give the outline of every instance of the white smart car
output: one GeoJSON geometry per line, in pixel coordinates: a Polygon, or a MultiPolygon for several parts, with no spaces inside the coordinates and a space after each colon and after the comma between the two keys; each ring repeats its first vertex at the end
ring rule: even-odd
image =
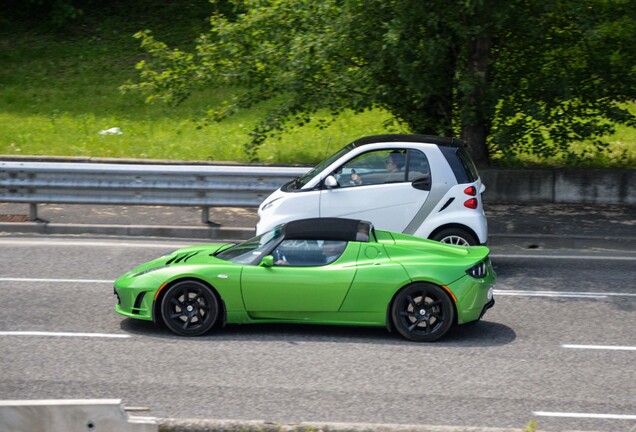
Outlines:
{"type": "Polygon", "coordinates": [[[457,139],[419,135],[378,135],[356,140],[320,163],[304,175],[287,183],[264,200],[258,211],[257,235],[279,224],[298,219],[318,217],[341,217],[368,220],[378,229],[401,232],[446,243],[468,246],[487,243],[487,224],[481,195],[485,188],[463,142],[457,139]]]}

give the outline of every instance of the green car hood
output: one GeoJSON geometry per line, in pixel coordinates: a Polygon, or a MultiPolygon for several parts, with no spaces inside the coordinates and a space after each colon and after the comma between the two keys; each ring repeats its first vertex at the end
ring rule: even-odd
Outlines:
{"type": "Polygon", "coordinates": [[[136,275],[161,268],[185,265],[208,264],[216,259],[209,256],[223,248],[231,246],[231,244],[206,244],[187,247],[176,250],[168,254],[144,263],[135,268],[121,277],[136,275]]]}
{"type": "Polygon", "coordinates": [[[168,256],[162,257],[166,259],[164,265],[169,266],[183,264],[200,264],[209,263],[211,255],[220,250],[231,245],[232,244],[208,244],[206,245],[199,245],[178,249],[168,256]]]}

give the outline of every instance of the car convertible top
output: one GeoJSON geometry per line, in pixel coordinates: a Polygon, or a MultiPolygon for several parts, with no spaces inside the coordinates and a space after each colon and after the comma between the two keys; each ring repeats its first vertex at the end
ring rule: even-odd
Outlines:
{"type": "Polygon", "coordinates": [[[285,226],[284,238],[287,240],[323,240],[346,241],[369,242],[373,227],[371,223],[366,221],[352,219],[334,218],[312,218],[288,222],[285,226]]]}
{"type": "Polygon", "coordinates": [[[351,145],[355,147],[372,144],[397,142],[402,143],[415,143],[434,144],[440,146],[457,148],[461,148],[467,146],[463,140],[456,138],[417,134],[384,134],[364,137],[354,141],[351,145]]]}

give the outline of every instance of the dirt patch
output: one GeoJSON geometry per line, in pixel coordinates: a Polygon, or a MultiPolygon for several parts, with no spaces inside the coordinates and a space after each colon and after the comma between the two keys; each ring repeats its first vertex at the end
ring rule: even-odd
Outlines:
{"type": "Polygon", "coordinates": [[[0,214],[0,222],[25,222],[29,219],[27,215],[14,214],[0,214]]]}

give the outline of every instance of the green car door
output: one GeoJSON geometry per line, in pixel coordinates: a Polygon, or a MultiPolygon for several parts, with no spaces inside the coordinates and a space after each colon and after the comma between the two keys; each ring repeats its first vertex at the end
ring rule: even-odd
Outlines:
{"type": "Polygon", "coordinates": [[[356,242],[343,243],[344,250],[336,257],[329,259],[316,253],[322,241],[293,240],[282,242],[269,258],[272,265],[253,265],[244,267],[241,279],[241,289],[246,310],[251,317],[257,319],[270,319],[279,318],[297,319],[326,318],[325,313],[332,314],[338,312],[351,285],[356,272],[356,260],[360,244],[356,242]]]}

